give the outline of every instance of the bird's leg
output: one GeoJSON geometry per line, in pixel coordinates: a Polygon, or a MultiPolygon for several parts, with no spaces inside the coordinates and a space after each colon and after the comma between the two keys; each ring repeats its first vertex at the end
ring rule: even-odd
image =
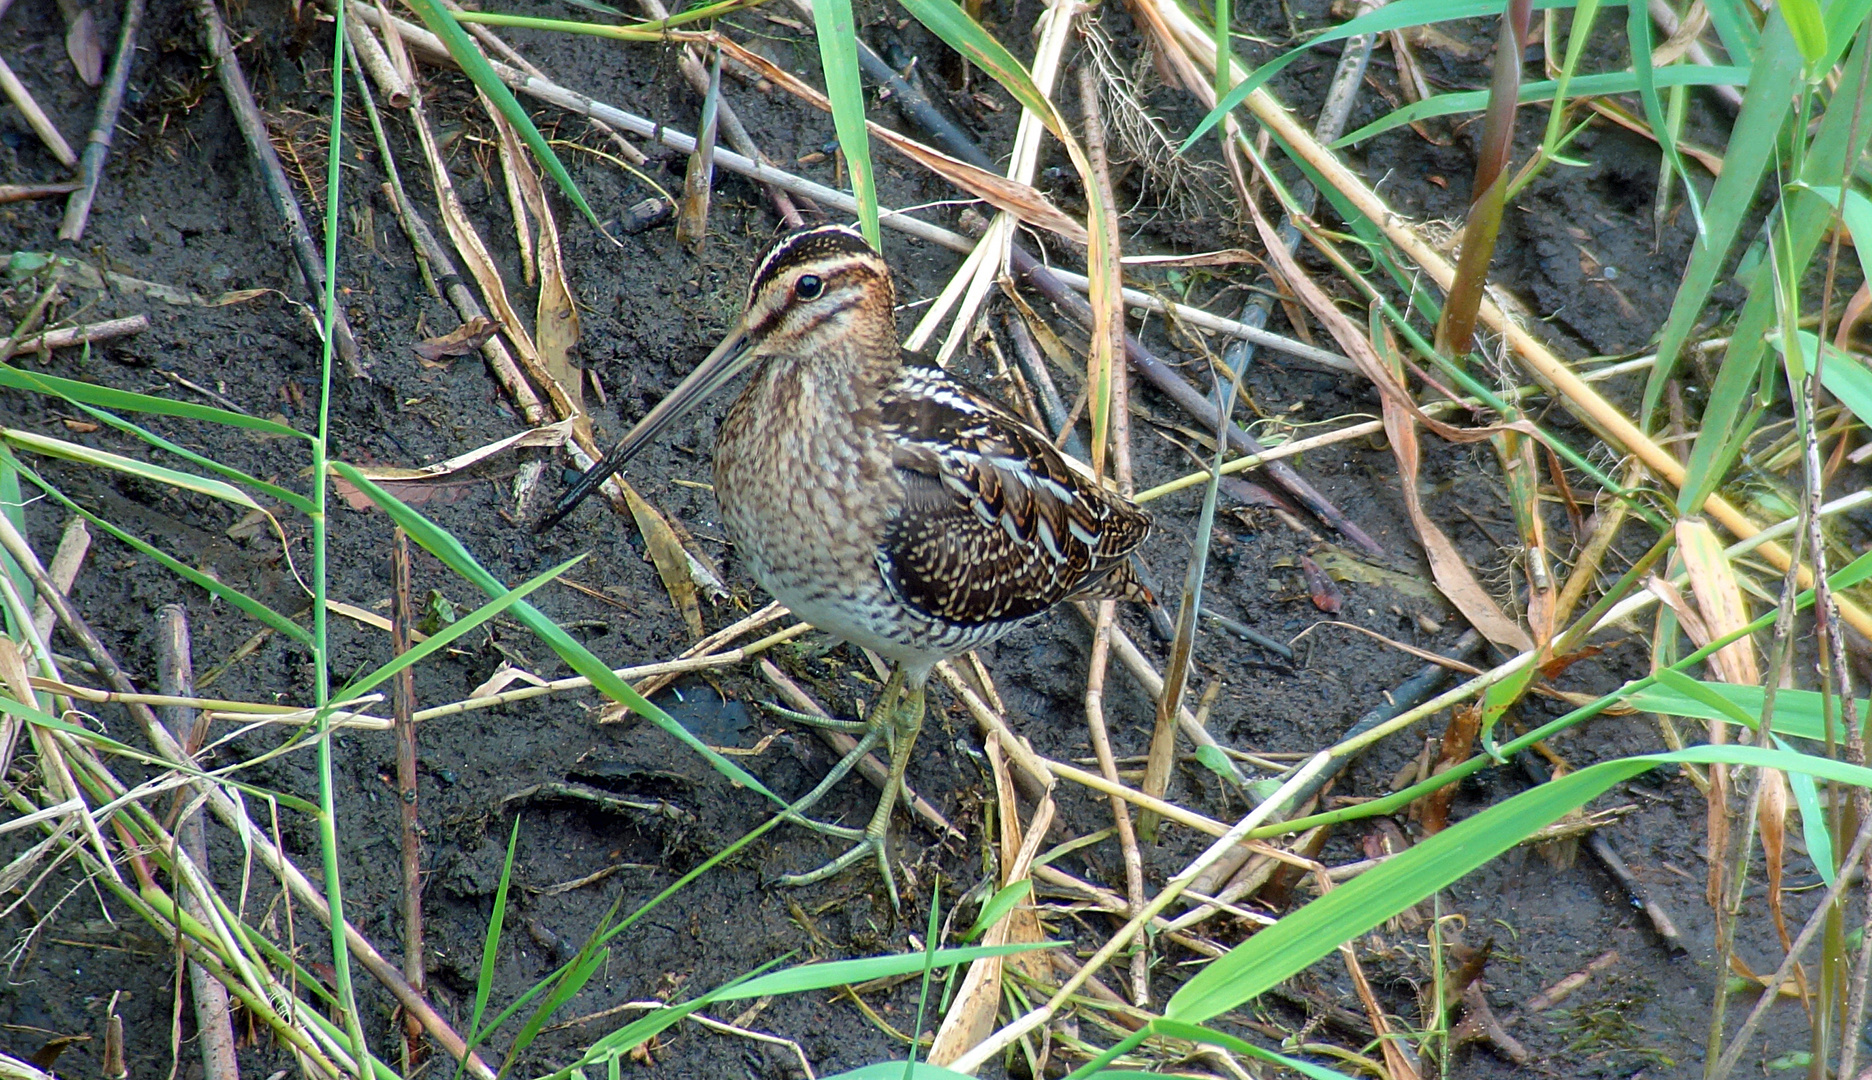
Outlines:
{"type": "Polygon", "coordinates": [[[885,788],[862,840],[830,863],[806,874],[782,876],[778,882],[788,886],[809,884],[834,876],[866,855],[875,853],[895,911],[900,909],[900,899],[889,863],[888,836],[892,813],[899,798],[906,797],[904,775],[922,723],[925,709],[925,693],[922,685],[907,687],[901,669],[894,671],[870,717],[869,739],[884,738],[889,746],[891,762],[885,788]]]}

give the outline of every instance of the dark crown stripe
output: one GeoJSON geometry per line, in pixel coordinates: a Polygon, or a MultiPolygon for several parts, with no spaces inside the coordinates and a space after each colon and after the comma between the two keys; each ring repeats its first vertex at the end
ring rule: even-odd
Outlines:
{"type": "Polygon", "coordinates": [[[748,295],[751,302],[772,279],[798,264],[841,254],[862,254],[875,257],[876,253],[856,228],[842,225],[822,225],[785,236],[776,243],[758,264],[751,278],[748,295]]]}

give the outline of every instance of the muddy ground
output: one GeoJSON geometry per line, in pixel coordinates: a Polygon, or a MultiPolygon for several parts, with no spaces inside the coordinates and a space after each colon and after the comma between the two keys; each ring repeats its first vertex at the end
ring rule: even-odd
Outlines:
{"type": "MultiPolygon", "coordinates": [[[[464,1028],[509,827],[520,820],[514,892],[491,1001],[501,1006],[571,955],[614,900],[629,911],[767,815],[650,723],[600,725],[589,692],[436,720],[420,737],[429,982],[438,1007],[464,1028]],[[674,818],[608,812],[565,799],[505,799],[532,785],[569,781],[675,805],[674,818]],[[616,871],[582,888],[551,889],[609,868],[616,871]]],[[[71,378],[196,400],[170,373],[306,430],[314,425],[319,356],[300,280],[183,4],[153,4],[107,175],[83,243],[60,244],[56,199],[0,206],[0,249],[59,252],[210,297],[241,289],[274,290],[227,307],[176,306],[128,291],[69,292],[60,316],[149,315],[150,330],[101,348],[21,361],[71,378]]],[[[1611,792],[1599,805],[1631,808],[1607,835],[1682,929],[1688,953],[1673,954],[1598,865],[1517,850],[1447,891],[1441,911],[1465,917],[1464,942],[1494,942],[1486,993],[1534,1058],[1519,1068],[1482,1046],[1459,1050],[1451,1076],[1698,1076],[1712,981],[1700,795],[1678,775],[1655,774],[1611,792]],[[1520,1002],[1613,949],[1618,957],[1560,1007],[1517,1017],[1520,1002]]],[[[939,871],[945,910],[980,877],[984,762],[967,716],[936,692],[910,780],[971,837],[959,845],[899,822],[918,892],[898,922],[869,871],[789,892],[768,883],[835,854],[822,838],[784,828],[679,894],[615,943],[611,961],[559,1018],[588,1016],[634,1000],[688,996],[782,956],[847,957],[907,948],[939,871]]],[[[346,154],[340,283],[369,377],[335,381],[333,453],[356,464],[423,465],[471,449],[524,426],[476,356],[429,368],[408,347],[458,321],[425,287],[385,200],[374,147],[346,154]]],[[[1591,166],[1540,180],[1516,202],[1497,266],[1570,356],[1636,352],[1663,319],[1690,236],[1677,218],[1655,242],[1650,219],[1657,163],[1653,147],[1617,130],[1594,129],[1575,149],[1591,166]]],[[[597,424],[610,440],[693,366],[735,313],[751,259],[778,227],[757,188],[721,177],[706,251],[686,254],[666,226],[610,243],[558,202],[569,270],[585,323],[578,355],[609,392],[597,424]]],[[[173,1061],[170,947],[71,880],[53,880],[7,918],[0,1046],[24,1057],[54,1037],[99,1033],[106,1002],[119,993],[132,1077],[200,1076],[190,1017],[173,1061]]],[[[595,505],[543,538],[514,515],[507,464],[422,506],[504,581],[518,582],[579,551],[592,556],[570,575],[605,599],[554,585],[534,601],[618,664],[672,657],[689,644],[630,523],[595,505]]],[[[1192,697],[1219,680],[1209,727],[1227,745],[1266,754],[1301,754],[1325,745],[1421,663],[1356,632],[1321,626],[1298,640],[1293,661],[1205,627],[1192,697]]],[[[1427,591],[1386,448],[1360,443],[1302,457],[1298,470],[1386,548],[1384,583],[1346,581],[1339,618],[1427,649],[1447,649],[1464,627],[1427,591]]],[[[87,507],[288,614],[307,606],[274,541],[228,537],[239,513],[153,485],[42,459],[46,475],[87,507]]],[[[153,611],[166,602],[188,607],[198,670],[226,661],[257,626],[131,548],[101,536],[75,589],[77,604],[141,685],[154,686],[153,611]]],[[[1206,581],[1209,607],[1284,642],[1333,619],[1310,602],[1296,564],[1323,544],[1262,509],[1224,507],[1206,581]]],[[[399,939],[393,744],[385,732],[336,737],[344,881],[352,919],[389,954],[399,939]]],[[[322,176],[328,26],[270,4],[231,12],[240,55],[282,146],[322,176]]],[[[1064,611],[983,655],[1021,731],[1049,756],[1089,757],[1082,705],[1089,633],[1064,611]]],[[[563,83],[687,130],[699,111],[666,50],[515,32],[513,42],[563,83]]],[[[705,611],[712,630],[765,602],[719,534],[706,464],[720,404],[639,458],[631,480],[723,563],[735,595],[705,611]]],[[[1374,138],[1351,155],[1403,210],[1423,218],[1459,218],[1472,162],[1468,129],[1436,122],[1374,138]]],[[[1431,506],[1486,578],[1501,584],[1513,526],[1490,455],[1432,444],[1424,472],[1431,506]]],[[[432,110],[449,136],[453,179],[511,283],[519,262],[486,126],[459,78],[426,71],[432,110]]],[[[17,0],[0,20],[0,50],[73,142],[89,125],[94,98],[65,61],[54,0],[17,0]]],[[[775,999],[749,1026],[796,1040],[820,1075],[903,1054],[850,1000],[824,993],[775,999]]],[[[715,745],[755,748],[777,725],[749,704],[772,694],[752,668],[734,668],[666,690],[657,700],[715,745]]],[[[784,1078],[799,1074],[789,1051],[691,1027],[673,1030],[627,1076],[784,1078]]],[[[1261,356],[1245,382],[1258,415],[1291,424],[1377,411],[1364,384],[1261,356]]],[[[548,678],[568,673],[546,647],[504,621],[416,672],[420,706],[461,699],[505,660],[548,678]]],[[[332,596],[380,611],[390,593],[388,520],[342,506],[332,519],[332,596]]],[[[1140,204],[1128,251],[1254,246],[1219,205],[1194,198],[1172,209],[1140,204]]],[[[729,97],[776,161],[819,152],[833,135],[828,117],[730,81],[729,97]]],[[[215,696],[307,701],[310,654],[273,638],[226,669],[215,696]]],[[[260,476],[302,485],[305,462],[274,443],[159,418],[149,425],[186,446],[260,476]]],[[[1411,1019],[1428,970],[1421,928],[1375,934],[1365,955],[1387,1007],[1411,1019]]],[[[810,637],[775,658],[837,708],[874,689],[852,651],[810,637]]],[[[783,797],[805,792],[833,761],[817,739],[788,731],[742,762],[783,797]]],[[[1575,763],[1657,748],[1656,731],[1640,718],[1601,718],[1557,741],[1575,763]]],[[[1337,797],[1381,794],[1442,721],[1384,743],[1337,782],[1337,797]]],[[[43,399],[3,393],[5,424],[140,455],[142,444],[62,424],[76,418],[43,399]]],[[[0,112],[0,180],[51,181],[63,175],[13,110],[0,112]]],[[[611,221],[648,189],[589,154],[561,150],[588,199],[611,221]]],[[[931,297],[957,264],[950,252],[891,236],[901,301],[931,297]]],[[[1166,582],[1182,578],[1197,498],[1164,500],[1147,557],[1166,582]]],[[[1107,706],[1120,756],[1146,748],[1153,706],[1127,677],[1115,672],[1107,706]]],[[[1563,689],[1600,692],[1642,669],[1642,643],[1633,638],[1564,673],[1563,689]]],[[[629,1013],[547,1032],[519,1064],[530,1075],[559,1066],[629,1013]]],[[[1275,43],[1327,20],[1325,11],[1255,0],[1237,18],[1275,43]]],[[[385,658],[385,634],[336,618],[333,671],[340,677],[385,658]]],[[[1162,426],[1138,424],[1139,482],[1154,483],[1190,468],[1162,426]]],[[[1243,808],[1193,763],[1175,776],[1171,797],[1221,818],[1243,808]]],[[[316,789],[311,754],[300,751],[250,770],[249,781],[310,797],[316,789]]],[[[1297,64],[1276,83],[1285,101],[1310,116],[1332,70],[1327,56],[1297,64]]],[[[892,206],[954,197],[915,169],[886,161],[881,195],[892,206]]],[[[1191,300],[1231,314],[1245,301],[1246,270],[1186,279],[1191,300]]],[[[953,74],[929,41],[865,9],[866,34],[923,55],[932,82],[953,74]]],[[[747,13],[736,17],[793,67],[812,67],[811,38],[747,13]]],[[[1122,892],[1123,865],[1110,842],[1075,853],[1060,865],[1122,892]]],[[[432,558],[416,556],[416,591],[472,607],[480,599],[432,558]]],[[[1297,989],[1360,1013],[1336,959],[1295,980],[1297,989]]],[[[1146,857],[1159,883],[1207,843],[1172,827],[1146,857]]],[[[992,104],[969,118],[988,147],[1006,147],[1013,111],[1004,95],[976,83],[992,104]]],[[[1066,789],[1061,838],[1109,825],[1105,801],[1066,789]]],[[[1524,788],[1520,773],[1498,770],[1462,788],[1459,815],[1524,788]]],[[[1762,1037],[1763,1060],[1803,1048],[1804,1019],[1789,1005],[1762,1037]]],[[[1452,88],[1485,83],[1478,60],[1425,49],[1433,76],[1452,88]]],[[[1051,918],[1052,933],[1095,948],[1116,924],[1083,911],[1051,918]]],[[[995,1],[983,16],[1020,52],[1036,8],[995,1]]],[[[425,216],[437,221],[406,127],[393,122],[390,139],[425,216]]],[[[917,988],[905,984],[867,996],[881,1019],[908,1028],[917,988]]],[[[365,986],[366,1029],[380,1050],[394,1046],[389,996],[365,986]]],[[[1194,115],[1140,63],[1149,105],[1186,130],[1194,115]]],[[[264,1036],[243,1047],[242,1067],[257,1078],[293,1064],[264,1036]]],[[[49,553],[65,516],[43,500],[25,510],[33,542],[49,553]]],[[[824,806],[825,815],[862,822],[874,795],[850,781],[824,806]]],[[[318,861],[312,823],[284,815],[286,847],[309,869],[318,861]]],[[[1322,859],[1359,859],[1377,830],[1368,823],[1335,835],[1322,859]]],[[[1257,1017],[1293,1031],[1311,1022],[1293,997],[1264,1000],[1257,1017]]],[[[67,1076],[99,1075],[98,1041],[74,1043],[57,1064],[67,1076]]],[[[535,109],[550,135],[601,147],[583,120],[535,109]]],[[[1172,947],[1154,958],[1158,1001],[1181,981],[1185,957],[1172,947]]],[[[226,746],[217,764],[263,752],[279,738],[263,731],[226,746]]],[[[1126,14],[1102,15],[1127,64],[1139,58],[1126,14]]],[[[1171,403],[1145,390],[1137,404],[1148,421],[1183,424],[1171,403]]],[[[249,906],[284,926],[270,883],[255,875],[249,906]]],[[[1725,116],[1698,101],[1699,139],[1720,145],[1725,116]]],[[[1132,611],[1124,624],[1159,664],[1164,648],[1132,611]]],[[[233,882],[240,854],[216,836],[217,873],[233,882]]],[[[1145,338],[1170,357],[1190,360],[1152,319],[1145,338]]],[[[652,154],[660,182],[678,186],[684,162],[652,154]]],[[[285,518],[295,560],[307,559],[306,523],[285,518]]],[[[1582,446],[1591,441],[1556,409],[1541,418],[1582,446]]],[[[1363,1036],[1325,1026],[1307,1037],[1358,1047],[1363,1036]]],[[[1394,94],[1395,72],[1381,49],[1371,81],[1394,94]]],[[[135,737],[127,716],[105,709],[98,718],[114,735],[135,737]]],[[[1760,967],[1778,955],[1763,937],[1743,950],[1760,967]]],[[[101,5],[101,40],[114,42],[118,13],[101,5]]],[[[1354,125],[1387,108],[1368,91],[1354,125]]],[[[1544,721],[1551,705],[1534,700],[1522,722],[1544,721]]],[[[1148,183],[1136,173],[1121,181],[1127,201],[1148,183]]],[[[830,161],[801,169],[832,182],[830,161]]],[[[16,318],[30,295],[4,296],[16,318]]]]}

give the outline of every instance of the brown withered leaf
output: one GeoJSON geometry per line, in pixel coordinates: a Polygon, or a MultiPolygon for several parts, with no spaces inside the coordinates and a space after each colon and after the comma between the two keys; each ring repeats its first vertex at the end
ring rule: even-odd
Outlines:
{"type": "Polygon", "coordinates": [[[103,53],[94,15],[89,6],[73,11],[78,5],[61,5],[67,18],[68,26],[65,42],[66,53],[80,79],[89,86],[95,87],[101,84],[103,73],[103,53]]]}
{"type": "Polygon", "coordinates": [[[675,608],[682,617],[695,638],[701,638],[705,632],[695,583],[690,573],[689,559],[673,529],[659,511],[642,498],[630,485],[617,478],[654,564],[675,608]]]}
{"type": "Polygon", "coordinates": [[[1399,380],[1394,354],[1389,363],[1380,356],[1373,342],[1301,268],[1276,235],[1272,225],[1253,203],[1249,205],[1257,229],[1267,246],[1272,267],[1380,392],[1386,432],[1399,467],[1400,487],[1408,514],[1431,567],[1436,586],[1474,628],[1493,643],[1517,653],[1532,651],[1534,640],[1514,619],[1507,615],[1477,579],[1448,536],[1423,509],[1418,484],[1420,449],[1417,429],[1420,425],[1453,442],[1474,442],[1505,427],[1534,432],[1525,421],[1493,428],[1459,429],[1425,415],[1399,380]]]}
{"type": "Polygon", "coordinates": [[[411,346],[420,359],[432,365],[446,358],[460,357],[476,350],[499,329],[499,324],[484,316],[477,316],[447,334],[426,339],[411,346]]]}

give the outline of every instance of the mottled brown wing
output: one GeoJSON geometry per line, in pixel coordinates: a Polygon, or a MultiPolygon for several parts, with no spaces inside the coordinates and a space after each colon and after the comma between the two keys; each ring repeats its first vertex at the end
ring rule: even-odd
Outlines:
{"type": "Polygon", "coordinates": [[[964,625],[1014,620],[1036,614],[1069,597],[1095,593],[1150,532],[1150,517],[1067,464],[1045,437],[981,393],[920,362],[909,362],[879,402],[884,426],[893,439],[893,457],[907,496],[904,508],[888,529],[878,559],[886,578],[904,601],[945,621],[964,625]]]}

